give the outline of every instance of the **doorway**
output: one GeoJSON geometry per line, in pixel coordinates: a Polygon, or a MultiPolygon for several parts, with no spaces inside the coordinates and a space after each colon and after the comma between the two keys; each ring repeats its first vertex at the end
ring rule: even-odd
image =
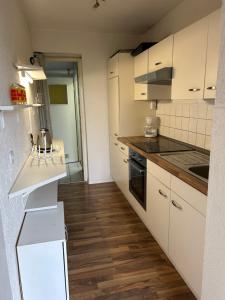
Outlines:
{"type": "Polygon", "coordinates": [[[49,56],[45,55],[45,71],[48,79],[47,80],[50,106],[50,115],[53,137],[56,139],[62,139],[64,142],[65,154],[65,158],[67,169],[67,176],[59,181],[60,184],[69,184],[71,183],[87,181],[86,144],[86,139],[85,122],[83,104],[82,90],[81,63],[80,59],[75,59],[64,57],[65,58],[59,57],[49,56]]]}

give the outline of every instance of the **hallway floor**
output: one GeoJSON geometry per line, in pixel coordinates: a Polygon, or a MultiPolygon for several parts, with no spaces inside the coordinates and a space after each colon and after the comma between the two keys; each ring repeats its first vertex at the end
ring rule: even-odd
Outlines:
{"type": "Polygon", "coordinates": [[[170,263],[160,248],[122,194],[114,183],[110,183],[94,185],[90,185],[83,183],[77,184],[68,184],[59,185],[59,201],[64,201],[65,205],[65,216],[69,234],[68,249],[69,280],[70,288],[70,300],[153,300],[157,299],[162,300],[192,300],[196,299],[174,268],[170,263]]]}

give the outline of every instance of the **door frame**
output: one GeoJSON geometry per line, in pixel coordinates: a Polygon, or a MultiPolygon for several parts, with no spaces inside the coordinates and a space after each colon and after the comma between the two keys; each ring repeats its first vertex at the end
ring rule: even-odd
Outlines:
{"type": "Polygon", "coordinates": [[[82,57],[79,55],[68,54],[48,53],[43,53],[44,57],[45,60],[52,61],[60,61],[64,62],[67,61],[77,63],[78,71],[78,81],[80,112],[81,139],[82,149],[83,167],[84,177],[84,181],[88,183],[88,163],[87,146],[87,142],[86,121],[85,107],[84,92],[83,78],[82,63],[82,57]]]}

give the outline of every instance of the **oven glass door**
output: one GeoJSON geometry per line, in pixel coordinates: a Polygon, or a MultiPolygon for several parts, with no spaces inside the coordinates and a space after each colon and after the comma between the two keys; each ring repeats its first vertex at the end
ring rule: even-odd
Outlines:
{"type": "Polygon", "coordinates": [[[143,208],[146,209],[146,168],[145,168],[137,163],[133,160],[131,159],[129,162],[129,189],[130,191],[141,205],[142,205],[143,208]]]}

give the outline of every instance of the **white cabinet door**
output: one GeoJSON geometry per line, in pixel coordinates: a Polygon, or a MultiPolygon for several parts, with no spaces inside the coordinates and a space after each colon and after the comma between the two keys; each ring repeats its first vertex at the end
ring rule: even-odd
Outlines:
{"type": "Polygon", "coordinates": [[[134,100],[138,101],[138,100],[142,101],[140,100],[148,100],[148,84],[144,84],[136,83],[134,81],[134,100]]]}
{"type": "Polygon", "coordinates": [[[120,111],[119,108],[119,77],[116,77],[109,79],[109,117],[110,135],[113,136],[119,136],[119,115],[120,111]]]}
{"type": "Polygon", "coordinates": [[[140,54],[136,56],[135,55],[134,62],[134,77],[138,77],[142,75],[145,75],[148,71],[148,49],[140,54]]]}
{"type": "Polygon", "coordinates": [[[221,10],[218,10],[209,15],[209,21],[208,43],[207,55],[206,72],[205,80],[205,84],[204,97],[206,99],[214,99],[216,96],[217,70],[218,71],[219,49],[220,44],[221,22],[221,10]]]}
{"type": "Polygon", "coordinates": [[[118,164],[119,162],[118,169],[119,179],[117,183],[120,189],[126,197],[128,195],[129,187],[129,172],[128,161],[128,157],[123,153],[119,150],[118,155],[118,164]]]}
{"type": "Polygon", "coordinates": [[[109,61],[108,66],[108,78],[112,78],[119,75],[119,55],[117,55],[113,56],[109,61]]]}
{"type": "Polygon", "coordinates": [[[159,69],[167,67],[172,67],[173,51],[173,35],[171,35],[157,44],[150,48],[149,51],[148,72],[152,72],[159,69]]]}
{"type": "Polygon", "coordinates": [[[111,176],[114,180],[116,183],[118,180],[118,157],[119,147],[119,143],[116,138],[110,138],[110,158],[111,172],[111,176]]]}
{"type": "Polygon", "coordinates": [[[207,45],[208,23],[208,17],[206,17],[179,32],[174,35],[173,65],[174,69],[172,84],[172,99],[203,99],[204,89],[205,70],[206,58],[207,45]]]}
{"type": "Polygon", "coordinates": [[[169,244],[169,255],[171,259],[175,266],[196,295],[200,299],[201,289],[202,274],[203,260],[204,240],[205,230],[205,218],[197,211],[193,208],[186,202],[174,193],[172,191],[171,195],[170,210],[170,221],[169,244]]]}
{"type": "Polygon", "coordinates": [[[152,175],[148,173],[147,176],[147,224],[150,231],[164,251],[168,254],[168,245],[169,223],[169,216],[170,194],[170,190],[159,181],[152,175]]]}

